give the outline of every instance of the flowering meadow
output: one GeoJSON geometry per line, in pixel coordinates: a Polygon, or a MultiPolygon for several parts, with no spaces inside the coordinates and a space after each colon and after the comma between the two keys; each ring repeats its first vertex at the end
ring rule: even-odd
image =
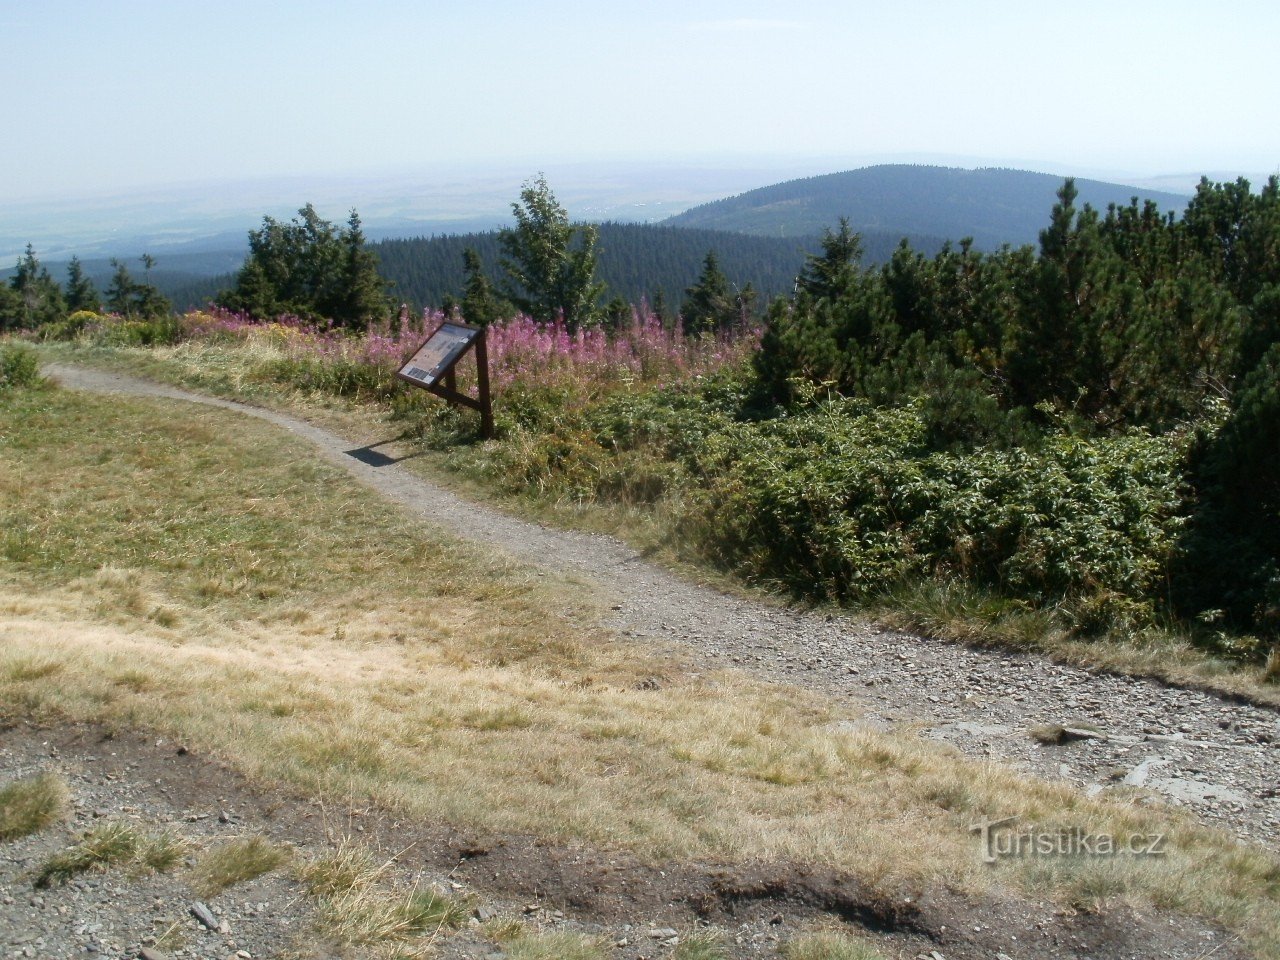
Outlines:
{"type": "MultiPolygon", "coordinates": [[[[687,337],[677,324],[673,327],[642,305],[632,311],[630,324],[614,327],[596,326],[571,330],[561,322],[541,323],[523,315],[487,327],[490,378],[499,404],[504,388],[522,392],[550,387],[564,396],[599,397],[619,387],[671,385],[745,362],[759,346],[758,331],[751,329],[687,337]]],[[[418,317],[403,309],[397,319],[359,334],[311,323],[296,317],[282,316],[268,322],[217,308],[181,316],[173,339],[177,342],[212,346],[239,345],[255,348],[270,378],[345,395],[384,397],[396,389],[394,372],[431,331],[448,318],[440,310],[426,310],[418,317]]],[[[474,362],[465,359],[457,371],[464,390],[474,384],[474,362]]],[[[111,326],[108,320],[99,327],[109,338],[111,326]]]]}

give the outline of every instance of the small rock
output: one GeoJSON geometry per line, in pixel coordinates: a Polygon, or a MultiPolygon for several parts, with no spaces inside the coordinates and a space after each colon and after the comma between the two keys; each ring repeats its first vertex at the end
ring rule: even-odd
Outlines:
{"type": "Polygon", "coordinates": [[[493,907],[481,905],[475,908],[474,913],[474,918],[483,923],[495,919],[498,915],[498,911],[493,907]]]}
{"type": "Polygon", "coordinates": [[[190,912],[203,926],[212,931],[219,931],[220,922],[204,903],[196,901],[190,906],[190,912]]]}
{"type": "Polygon", "coordinates": [[[660,939],[665,940],[678,937],[678,932],[672,928],[656,928],[648,931],[648,936],[653,939],[660,939]]]}
{"type": "Polygon", "coordinates": [[[139,960],[168,960],[167,955],[157,950],[147,947],[143,947],[138,953],[139,960]]]}

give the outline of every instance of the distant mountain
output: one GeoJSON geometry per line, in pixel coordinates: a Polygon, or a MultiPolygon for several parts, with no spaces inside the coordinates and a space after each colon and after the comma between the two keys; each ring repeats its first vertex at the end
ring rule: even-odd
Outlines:
{"type": "MultiPolygon", "coordinates": [[[[884,165],[784,182],[697,206],[662,222],[666,225],[728,231],[775,237],[807,237],[837,226],[840,217],[848,217],[854,230],[904,236],[931,235],[957,240],[971,236],[980,249],[995,249],[1007,242],[1014,246],[1037,242],[1039,231],[1045,227],[1064,177],[1018,170],[991,168],[972,170],[934,166],[884,165]]],[[[1161,210],[1182,212],[1188,196],[1077,178],[1078,206],[1087,203],[1102,211],[1110,204],[1127,204],[1133,196],[1156,201],[1161,210]]]]}

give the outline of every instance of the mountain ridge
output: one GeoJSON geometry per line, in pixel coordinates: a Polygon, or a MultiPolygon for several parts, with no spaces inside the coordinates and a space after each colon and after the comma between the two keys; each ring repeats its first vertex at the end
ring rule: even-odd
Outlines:
{"type": "MultiPolygon", "coordinates": [[[[765,236],[799,237],[820,234],[847,216],[852,230],[947,237],[955,242],[969,236],[981,250],[1035,243],[1048,218],[1064,177],[1011,168],[989,167],[972,169],[910,164],[886,164],[785,181],[700,205],[660,222],[664,225],[708,229],[765,236]]],[[[1190,196],[1076,177],[1078,203],[1104,210],[1109,203],[1127,204],[1132,197],[1154,200],[1162,210],[1181,212],[1190,196]]]]}

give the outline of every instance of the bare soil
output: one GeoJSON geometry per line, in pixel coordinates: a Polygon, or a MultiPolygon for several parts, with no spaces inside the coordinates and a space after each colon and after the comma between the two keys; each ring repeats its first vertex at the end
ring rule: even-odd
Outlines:
{"type": "Polygon", "coordinates": [[[110,871],[39,891],[31,877],[41,860],[69,844],[95,823],[120,819],[151,830],[166,828],[203,847],[236,836],[260,834],[306,858],[329,849],[337,837],[352,836],[395,863],[389,876],[398,886],[435,885],[472,901],[473,922],[436,940],[436,955],[445,958],[491,958],[503,953],[487,933],[488,922],[517,917],[539,928],[571,930],[601,937],[618,960],[671,957],[679,938],[706,924],[724,931],[727,950],[735,958],[775,957],[785,940],[820,923],[874,934],[886,956],[929,957],[934,950],[948,960],[1007,958],[1244,957],[1248,955],[1224,932],[1195,919],[1114,909],[1096,913],[1013,899],[960,897],[941,888],[878,890],[836,871],[786,863],[644,863],[624,853],[518,835],[476,836],[442,825],[400,820],[380,809],[330,809],[315,800],[250,783],[224,763],[153,733],[85,725],[42,727],[18,722],[0,731],[0,782],[52,769],[71,783],[74,810],[69,820],[37,835],[0,845],[0,951],[12,958],[136,957],[144,946],[175,958],[285,957],[309,960],[366,955],[326,940],[312,900],[284,868],[204,900],[226,927],[207,931],[189,913],[196,896],[188,869],[138,878],[110,871]],[[160,948],[153,941],[172,930],[160,948]]]}

